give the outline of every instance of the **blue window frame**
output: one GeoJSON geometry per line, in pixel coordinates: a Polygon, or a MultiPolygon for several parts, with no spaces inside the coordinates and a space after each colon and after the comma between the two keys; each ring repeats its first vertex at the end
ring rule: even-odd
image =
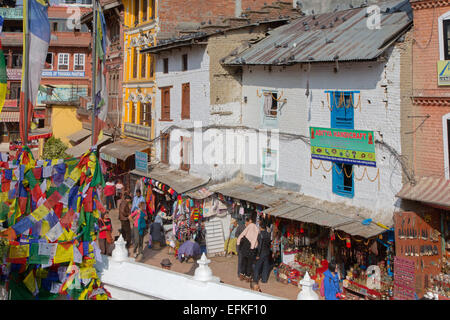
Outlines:
{"type": "MultiPolygon", "coordinates": [[[[348,92],[332,91],[330,94],[331,105],[332,109],[331,114],[331,128],[350,129],[354,129],[354,92],[348,92]]],[[[333,162],[332,187],[333,193],[350,198],[354,198],[354,178],[352,170],[353,166],[339,162],[333,162]]]]}

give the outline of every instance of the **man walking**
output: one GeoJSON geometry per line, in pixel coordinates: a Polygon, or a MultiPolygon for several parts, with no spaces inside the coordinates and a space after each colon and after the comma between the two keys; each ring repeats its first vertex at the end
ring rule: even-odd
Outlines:
{"type": "Polygon", "coordinates": [[[269,276],[270,270],[271,242],[271,238],[269,233],[267,232],[265,223],[261,221],[260,226],[260,231],[258,237],[258,242],[256,258],[255,268],[253,276],[253,280],[257,285],[260,278],[263,283],[267,283],[269,276]]]}
{"type": "Polygon", "coordinates": [[[139,189],[137,189],[135,195],[133,199],[131,210],[132,214],[135,210],[138,210],[139,208],[139,204],[142,202],[146,203],[144,198],[141,194],[141,190],[139,189]]]}
{"type": "Polygon", "coordinates": [[[127,194],[126,193],[125,198],[120,201],[119,208],[119,219],[121,223],[121,227],[122,233],[127,243],[127,248],[129,248],[130,247],[132,243],[131,230],[130,222],[128,218],[130,216],[131,212],[130,206],[131,202],[131,196],[127,194]]]}
{"type": "Polygon", "coordinates": [[[116,191],[114,182],[110,179],[106,184],[104,188],[104,194],[106,198],[106,203],[107,209],[108,211],[115,208],[115,203],[114,198],[116,191]]]}
{"type": "MultiPolygon", "coordinates": [[[[239,278],[242,273],[242,259],[243,255],[240,253],[239,249],[239,245],[236,245],[236,250],[238,254],[238,267],[237,274],[239,278]]],[[[248,219],[244,222],[246,223],[239,222],[239,226],[237,228],[235,233],[235,237],[238,238],[243,231],[245,229],[249,222],[249,219],[248,219]]],[[[242,277],[241,280],[243,280],[242,277]]]]}

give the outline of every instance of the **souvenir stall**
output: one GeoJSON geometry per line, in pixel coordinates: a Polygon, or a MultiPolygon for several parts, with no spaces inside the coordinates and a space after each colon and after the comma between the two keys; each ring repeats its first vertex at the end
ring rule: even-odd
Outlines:
{"type": "Polygon", "coordinates": [[[8,299],[14,300],[19,299],[55,299],[63,297],[70,299],[107,299],[111,296],[103,287],[94,268],[95,262],[103,260],[96,242],[98,231],[98,218],[105,210],[98,198],[98,187],[105,184],[97,156],[94,152],[88,151],[79,158],[52,160],[35,160],[27,146],[12,161],[6,161],[7,156],[1,153],[0,172],[1,177],[0,210],[0,221],[3,225],[0,229],[0,281],[8,293],[8,299]]]}
{"type": "Polygon", "coordinates": [[[163,219],[166,239],[166,244],[174,248],[175,257],[177,256],[178,250],[181,244],[191,239],[195,239],[196,232],[200,228],[203,217],[203,201],[190,198],[184,194],[179,194],[171,187],[154,179],[143,177],[142,180],[144,186],[143,194],[146,199],[148,212],[153,216],[160,214],[163,219]]]}
{"type": "Polygon", "coordinates": [[[278,267],[273,270],[278,281],[288,284],[298,285],[307,271],[311,278],[316,281],[315,290],[319,289],[323,278],[323,274],[328,268],[328,263],[330,258],[337,262],[343,285],[344,297],[349,300],[370,299],[380,300],[385,299],[391,299],[392,293],[393,236],[392,232],[386,232],[381,235],[368,239],[357,236],[352,236],[342,231],[332,229],[314,224],[273,217],[273,221],[280,233],[279,249],[281,253],[281,262],[278,267]],[[367,286],[370,277],[380,279],[380,286],[374,285],[372,289],[367,286]]]}

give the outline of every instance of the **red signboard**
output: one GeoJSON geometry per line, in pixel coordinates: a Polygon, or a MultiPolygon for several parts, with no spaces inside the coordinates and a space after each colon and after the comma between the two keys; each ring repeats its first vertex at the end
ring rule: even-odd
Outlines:
{"type": "Polygon", "coordinates": [[[394,262],[394,300],[415,300],[415,286],[416,282],[415,271],[415,262],[403,258],[395,257],[394,262]]]}
{"type": "Polygon", "coordinates": [[[22,69],[9,69],[8,67],[7,72],[7,79],[10,80],[21,80],[22,73],[22,69]]]}

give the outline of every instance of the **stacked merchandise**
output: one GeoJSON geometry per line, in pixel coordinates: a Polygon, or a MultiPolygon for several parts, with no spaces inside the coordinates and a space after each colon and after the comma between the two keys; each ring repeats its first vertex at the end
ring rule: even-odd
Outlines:
{"type": "Polygon", "coordinates": [[[97,243],[99,211],[104,211],[96,188],[105,185],[97,156],[92,152],[87,152],[80,158],[53,160],[34,160],[29,148],[25,146],[13,161],[7,161],[7,155],[1,153],[0,172],[1,177],[0,210],[0,220],[3,224],[3,229],[0,233],[0,281],[9,291],[11,299],[54,299],[64,296],[69,299],[107,299],[111,296],[102,286],[93,264],[102,259],[97,243]]]}

